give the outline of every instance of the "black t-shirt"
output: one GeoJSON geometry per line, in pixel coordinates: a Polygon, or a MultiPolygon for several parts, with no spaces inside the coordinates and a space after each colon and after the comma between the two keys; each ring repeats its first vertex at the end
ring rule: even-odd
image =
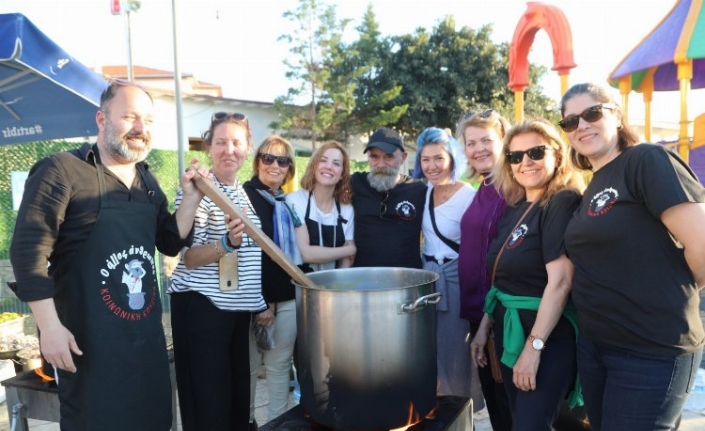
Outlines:
{"type": "Polygon", "coordinates": [[[395,267],[422,268],[420,240],[423,212],[426,196],[426,185],[419,181],[407,180],[398,184],[390,191],[382,193],[371,187],[367,179],[367,173],[356,173],[352,175],[352,203],[355,213],[355,243],[357,250],[353,266],[358,267],[395,267]]]}
{"type": "MultiPolygon", "coordinates": [[[[490,246],[487,258],[488,272],[492,273],[498,253],[505,241],[509,237],[498,263],[493,286],[502,292],[517,296],[542,297],[548,281],[546,264],[557,259],[566,253],[563,240],[566,226],[580,202],[581,196],[577,191],[563,190],[554,195],[545,206],[535,205],[518,226],[514,228],[531,203],[526,201],[514,206],[508,206],[499,224],[497,235],[490,246]]],[[[550,337],[574,336],[572,325],[562,316],[550,337]]],[[[519,310],[524,330],[528,335],[534,324],[538,312],[527,310],[519,310]]],[[[502,318],[504,311],[503,307],[499,307],[494,316],[495,320],[502,318]]]]}
{"type": "Polygon", "coordinates": [[[683,251],[659,219],[666,209],[685,202],[705,202],[705,191],[695,175],[679,157],[659,145],[641,144],[630,148],[596,172],[585,193],[580,206],[566,232],[567,254],[575,266],[573,285],[573,299],[577,307],[581,333],[592,341],[644,355],[670,356],[693,351],[703,344],[705,335],[699,313],[699,293],[693,277],[684,257],[683,251]]]}

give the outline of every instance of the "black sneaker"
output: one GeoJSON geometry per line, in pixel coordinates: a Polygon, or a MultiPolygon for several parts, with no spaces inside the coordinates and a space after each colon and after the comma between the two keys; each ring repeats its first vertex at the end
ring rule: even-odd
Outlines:
{"type": "Polygon", "coordinates": [[[254,421],[249,423],[249,427],[248,431],[256,431],[258,430],[258,426],[256,420],[254,421]]]}

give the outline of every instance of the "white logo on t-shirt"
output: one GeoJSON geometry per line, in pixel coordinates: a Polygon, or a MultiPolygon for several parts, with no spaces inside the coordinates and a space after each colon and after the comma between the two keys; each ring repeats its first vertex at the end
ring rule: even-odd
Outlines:
{"type": "Polygon", "coordinates": [[[600,216],[606,214],[618,200],[619,195],[618,191],[611,187],[603,190],[595,194],[591,200],[588,210],[588,215],[592,217],[600,216]]]}

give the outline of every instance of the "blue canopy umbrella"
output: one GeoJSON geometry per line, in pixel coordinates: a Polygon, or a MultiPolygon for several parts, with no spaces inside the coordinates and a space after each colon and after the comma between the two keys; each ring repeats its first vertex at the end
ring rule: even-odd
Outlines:
{"type": "Polygon", "coordinates": [[[102,91],[107,87],[108,82],[100,75],[77,61],[53,42],[22,14],[0,14],[0,145],[97,135],[95,116],[102,91]]]}

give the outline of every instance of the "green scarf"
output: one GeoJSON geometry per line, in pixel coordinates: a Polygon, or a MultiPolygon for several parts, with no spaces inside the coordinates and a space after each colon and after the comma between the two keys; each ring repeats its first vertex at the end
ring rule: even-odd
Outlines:
{"type": "MultiPolygon", "coordinates": [[[[483,311],[491,317],[497,304],[501,303],[506,309],[503,325],[503,352],[500,362],[512,369],[523,350],[526,341],[518,310],[529,310],[538,311],[541,300],[541,297],[517,296],[501,292],[496,287],[492,286],[486,297],[483,311]]],[[[579,376],[576,376],[576,381],[567,398],[568,405],[571,409],[584,404],[579,376]]],[[[569,300],[564,309],[563,314],[573,326],[577,337],[578,332],[577,313],[574,304],[569,300]]]]}

